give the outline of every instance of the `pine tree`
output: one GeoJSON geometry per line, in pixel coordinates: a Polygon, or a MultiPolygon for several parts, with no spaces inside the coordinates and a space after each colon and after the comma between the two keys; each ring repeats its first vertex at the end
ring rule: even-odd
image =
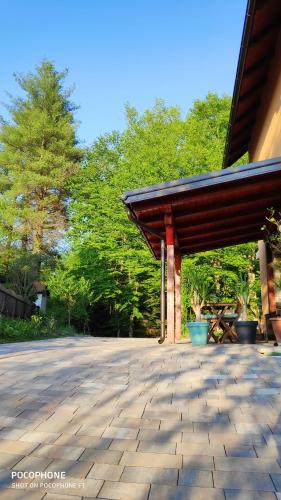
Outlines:
{"type": "Polygon", "coordinates": [[[25,96],[18,98],[11,97],[11,104],[7,106],[11,118],[9,122],[1,119],[0,140],[0,189],[6,212],[2,225],[8,219],[10,235],[7,239],[10,245],[12,238],[16,247],[36,253],[48,253],[54,249],[63,236],[67,224],[66,209],[69,198],[68,181],[76,171],[83,154],[77,143],[76,134],[77,125],[74,120],[75,107],[70,100],[71,90],[65,90],[63,86],[67,71],[58,72],[51,61],[45,60],[36,68],[36,72],[25,75],[14,75],[25,96]]]}

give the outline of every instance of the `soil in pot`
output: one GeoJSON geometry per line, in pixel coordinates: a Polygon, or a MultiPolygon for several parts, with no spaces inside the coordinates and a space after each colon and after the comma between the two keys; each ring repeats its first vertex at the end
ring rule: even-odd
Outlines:
{"type": "Polygon", "coordinates": [[[208,339],[209,323],[207,322],[188,322],[187,325],[191,339],[192,344],[195,345],[205,345],[208,343],[208,339]]]}
{"type": "Polygon", "coordinates": [[[237,321],[233,324],[235,324],[235,329],[237,334],[238,340],[240,344],[255,344],[256,340],[257,328],[258,322],[256,321],[237,321]]]}
{"type": "Polygon", "coordinates": [[[277,342],[281,342],[281,317],[275,317],[270,319],[272,323],[274,334],[277,341],[277,342]]]}

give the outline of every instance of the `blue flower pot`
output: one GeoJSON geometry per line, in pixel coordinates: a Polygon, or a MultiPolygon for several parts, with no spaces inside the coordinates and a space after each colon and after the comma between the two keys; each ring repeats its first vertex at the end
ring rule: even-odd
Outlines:
{"type": "Polygon", "coordinates": [[[187,325],[191,339],[193,345],[205,345],[208,343],[208,339],[209,323],[207,322],[188,322],[187,325]]]}

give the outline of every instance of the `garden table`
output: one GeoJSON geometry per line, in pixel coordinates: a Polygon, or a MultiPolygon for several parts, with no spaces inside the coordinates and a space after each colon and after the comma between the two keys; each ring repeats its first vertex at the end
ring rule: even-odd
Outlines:
{"type": "Polygon", "coordinates": [[[203,306],[202,310],[209,312],[211,317],[208,319],[210,326],[208,337],[208,341],[212,336],[216,343],[224,343],[226,339],[229,339],[232,343],[237,341],[237,337],[235,332],[233,329],[233,323],[237,318],[237,314],[233,312],[230,312],[230,308],[232,311],[237,309],[237,304],[233,303],[227,303],[220,302],[216,303],[208,303],[203,306]],[[221,332],[219,336],[214,333],[220,328],[221,332]]]}

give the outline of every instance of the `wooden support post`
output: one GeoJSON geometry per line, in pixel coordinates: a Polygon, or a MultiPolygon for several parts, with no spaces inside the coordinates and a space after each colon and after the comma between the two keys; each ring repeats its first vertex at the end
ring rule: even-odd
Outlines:
{"type": "Polygon", "coordinates": [[[176,341],[180,341],[181,337],[181,256],[179,252],[180,251],[176,251],[175,256],[175,337],[176,341]]]}
{"type": "Polygon", "coordinates": [[[260,271],[261,291],[262,313],[262,331],[266,333],[266,316],[269,311],[268,305],[268,300],[267,277],[267,251],[265,242],[261,239],[258,243],[258,249],[259,261],[260,271]]]}
{"type": "Polygon", "coordinates": [[[267,253],[267,280],[268,302],[268,308],[269,314],[274,313],[276,310],[275,286],[274,276],[273,259],[272,252],[268,245],[266,249],[267,253]]]}
{"type": "Polygon", "coordinates": [[[165,215],[166,238],[167,254],[167,341],[171,343],[175,343],[175,290],[174,269],[175,265],[174,246],[174,230],[172,216],[170,215],[165,215]]]}

